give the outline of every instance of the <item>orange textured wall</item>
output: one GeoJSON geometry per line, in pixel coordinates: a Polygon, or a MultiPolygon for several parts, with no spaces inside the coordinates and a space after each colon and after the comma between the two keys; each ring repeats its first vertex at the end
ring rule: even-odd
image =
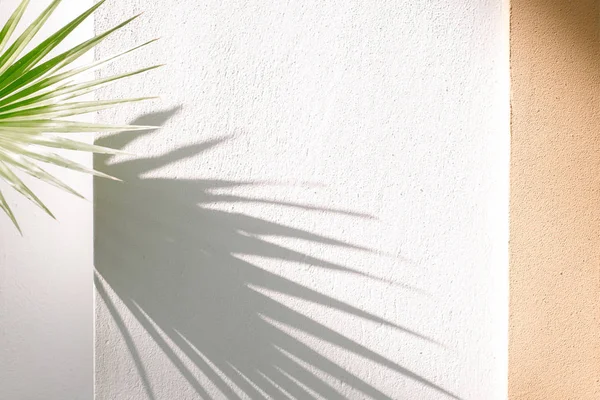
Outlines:
{"type": "Polygon", "coordinates": [[[511,18],[512,132],[511,191],[511,271],[509,371],[509,391],[511,400],[533,400],[600,399],[600,47],[599,43],[600,3],[596,0],[513,0],[511,18]]]}

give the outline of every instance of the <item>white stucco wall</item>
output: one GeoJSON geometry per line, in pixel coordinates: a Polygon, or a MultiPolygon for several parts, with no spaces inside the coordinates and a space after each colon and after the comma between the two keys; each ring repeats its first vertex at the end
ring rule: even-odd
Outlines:
{"type": "MultiPolygon", "coordinates": [[[[93,211],[91,201],[81,200],[25,176],[23,178],[54,213],[58,221],[50,218],[41,210],[9,189],[0,181],[0,188],[8,199],[24,232],[22,238],[4,215],[0,215],[0,399],[21,399],[26,400],[59,399],[87,400],[93,397],[93,281],[93,211]]],[[[74,18],[93,4],[93,0],[64,0],[38,36],[36,44],[74,18]]],[[[92,179],[83,175],[49,167],[48,171],[56,172],[60,178],[91,200],[92,196],[92,179]]],[[[94,27],[92,19],[80,27],[56,51],[65,50],[92,36],[94,27]]],[[[29,23],[50,3],[46,0],[33,0],[22,22],[29,23]]],[[[21,0],[0,0],[0,23],[4,23],[21,0]]],[[[80,162],[92,164],[90,155],[68,155],[80,162]]],[[[83,57],[81,62],[93,61],[93,53],[83,57]]]]}
{"type": "Polygon", "coordinates": [[[145,14],[121,35],[107,41],[96,53],[98,59],[156,36],[162,41],[106,70],[108,74],[156,63],[168,63],[162,70],[101,90],[99,98],[159,94],[163,100],[100,113],[100,120],[113,123],[132,122],[163,125],[157,132],[123,134],[99,140],[139,155],[98,160],[98,167],[122,177],[128,183],[96,182],[96,399],[311,399],[506,399],[508,167],[508,67],[506,10],[500,0],[429,1],[395,0],[347,1],[188,1],[109,0],[96,17],[97,33],[128,16],[145,10],[145,14]]]}

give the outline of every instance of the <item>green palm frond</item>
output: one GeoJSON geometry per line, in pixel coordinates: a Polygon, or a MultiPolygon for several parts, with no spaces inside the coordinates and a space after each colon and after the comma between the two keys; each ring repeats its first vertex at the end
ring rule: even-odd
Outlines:
{"type": "MultiPolygon", "coordinates": [[[[53,218],[53,214],[14,172],[20,171],[77,196],[82,196],[67,185],[44,170],[39,164],[50,164],[106,178],[116,179],[53,153],[51,149],[61,149],[110,154],[120,153],[115,150],[69,139],[55,134],[86,132],[102,132],[151,129],[146,126],[108,125],[71,121],[67,118],[116,106],[121,104],[148,100],[152,97],[112,100],[80,101],[74,100],[110,83],[160,67],[160,65],[150,67],[131,72],[85,82],[76,82],[72,79],[83,73],[93,71],[155,41],[150,41],[119,54],[82,67],[70,68],[73,62],[92,49],[104,39],[137,18],[133,17],[98,35],[58,55],[50,56],[51,52],[76,28],[106,1],[100,1],[28,52],[22,54],[62,0],[53,0],[45,10],[15,39],[13,35],[30,1],[23,0],[0,31],[0,177],[19,193],[37,205],[53,218]]],[[[19,223],[5,198],[0,191],[0,207],[20,232],[19,223]]]]}

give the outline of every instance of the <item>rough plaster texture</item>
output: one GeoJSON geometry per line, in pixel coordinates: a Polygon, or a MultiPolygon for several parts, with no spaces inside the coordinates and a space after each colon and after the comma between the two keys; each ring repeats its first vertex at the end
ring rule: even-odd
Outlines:
{"type": "MultiPolygon", "coordinates": [[[[36,207],[14,193],[0,182],[0,188],[9,200],[24,232],[23,238],[19,235],[5,216],[0,215],[0,400],[35,400],[58,399],[89,400],[93,395],[93,314],[92,278],[93,274],[92,202],[81,200],[24,176],[23,178],[46,203],[56,216],[58,221],[53,220],[36,207]]],[[[90,0],[65,0],[39,35],[40,40],[55,31],[94,3],[90,0]]],[[[92,196],[92,179],[80,174],[48,168],[91,200],[92,196]]],[[[64,50],[93,35],[93,21],[90,20],[77,30],[59,49],[64,50]]],[[[45,0],[33,0],[23,20],[30,23],[49,2],[45,0]]],[[[16,0],[0,0],[0,23],[4,22],[20,1],[16,0]]],[[[91,164],[91,156],[69,154],[80,162],[91,164]]],[[[92,53],[81,62],[94,60],[92,53]]]]}
{"type": "Polygon", "coordinates": [[[102,137],[98,142],[122,148],[137,155],[97,159],[97,167],[126,179],[126,185],[98,180],[95,185],[96,345],[96,399],[132,399],[423,399],[506,399],[508,221],[508,89],[507,22],[502,2],[493,0],[435,1],[171,1],[127,0],[108,2],[96,17],[97,33],[129,15],[145,10],[145,14],[121,35],[109,40],[96,51],[99,59],[156,36],[162,41],[106,70],[105,74],[167,61],[164,69],[100,91],[99,98],[159,94],[163,100],[100,113],[104,122],[133,122],[162,125],[161,130],[102,137]]]}
{"type": "Polygon", "coordinates": [[[600,100],[599,96],[600,80],[600,47],[599,43],[600,5],[596,0],[584,0],[569,2],[558,0],[513,0],[511,26],[512,109],[511,224],[510,372],[509,383],[510,399],[537,400],[571,399],[592,400],[600,398],[600,337],[599,280],[600,250],[597,243],[600,232],[600,142],[598,138],[600,100]]]}

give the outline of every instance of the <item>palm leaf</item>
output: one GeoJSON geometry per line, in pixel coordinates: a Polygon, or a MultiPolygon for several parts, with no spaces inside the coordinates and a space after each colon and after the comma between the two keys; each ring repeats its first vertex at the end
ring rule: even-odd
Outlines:
{"type": "MultiPolygon", "coordinates": [[[[72,161],[65,157],[43,150],[51,148],[109,154],[119,154],[119,151],[50,134],[66,134],[78,132],[95,132],[144,130],[154,128],[149,126],[109,125],[72,121],[67,118],[128,103],[148,100],[154,97],[143,97],[127,99],[83,101],[75,100],[101,87],[159,67],[153,66],[122,74],[83,82],[73,82],[74,78],[83,73],[93,71],[155,41],[154,39],[118,54],[81,67],[71,67],[74,61],[90,51],[107,37],[133,21],[137,16],[127,19],[113,28],[55,56],[50,56],[53,50],[84,21],[106,1],[100,1],[24,54],[25,50],[62,1],[52,0],[44,11],[16,38],[12,37],[30,1],[22,0],[0,31],[0,178],[19,193],[53,217],[52,213],[19,176],[21,172],[80,197],[79,193],[43,169],[39,164],[50,164],[80,172],[111,179],[115,178],[72,161]]],[[[18,221],[4,196],[0,191],[0,207],[21,233],[18,221]]]]}

